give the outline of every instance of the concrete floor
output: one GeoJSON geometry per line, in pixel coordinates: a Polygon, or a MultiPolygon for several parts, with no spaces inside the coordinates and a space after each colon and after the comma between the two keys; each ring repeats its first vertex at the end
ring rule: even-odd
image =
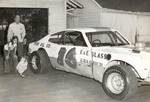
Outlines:
{"type": "MultiPolygon", "coordinates": [[[[54,71],[51,72],[46,74],[40,75],[36,75],[32,74],[29,70],[25,75],[27,76],[23,79],[21,78],[16,74],[14,74],[0,75],[0,102],[122,102],[124,101],[119,101],[113,100],[105,95],[105,94],[101,86],[101,84],[91,79],[69,73],[54,70],[54,71]]],[[[150,86],[145,86],[143,87],[139,87],[139,89],[137,93],[131,98],[123,102],[150,102],[150,86]]]]}

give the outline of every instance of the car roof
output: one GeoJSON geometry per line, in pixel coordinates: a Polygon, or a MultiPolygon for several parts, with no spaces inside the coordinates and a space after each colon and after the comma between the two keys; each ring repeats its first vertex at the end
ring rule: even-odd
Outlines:
{"type": "Polygon", "coordinates": [[[115,31],[111,28],[107,27],[91,27],[89,28],[75,28],[65,30],[67,31],[72,31],[70,30],[77,31],[86,32],[90,32],[103,31],[115,31]]]}
{"type": "MultiPolygon", "coordinates": [[[[88,33],[89,32],[95,32],[108,31],[116,31],[114,29],[107,27],[91,27],[87,28],[73,28],[67,29],[63,31],[60,32],[71,31],[76,31],[88,33]]],[[[52,36],[59,35],[56,33],[52,34],[50,35],[52,36]]]]}

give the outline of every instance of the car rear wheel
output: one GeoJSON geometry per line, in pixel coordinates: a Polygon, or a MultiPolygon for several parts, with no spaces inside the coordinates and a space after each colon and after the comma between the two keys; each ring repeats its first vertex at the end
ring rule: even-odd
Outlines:
{"type": "Polygon", "coordinates": [[[113,66],[106,70],[104,74],[103,81],[102,85],[104,90],[107,95],[114,99],[120,100],[127,99],[130,97],[136,92],[137,88],[137,79],[135,73],[132,71],[131,67],[116,65],[118,66],[113,66]]]}
{"type": "Polygon", "coordinates": [[[43,50],[39,50],[36,52],[34,52],[30,55],[29,60],[30,60],[29,63],[30,61],[29,65],[32,72],[36,74],[43,73],[49,72],[48,71],[48,70],[50,66],[51,68],[50,63],[47,53],[43,50]]]}

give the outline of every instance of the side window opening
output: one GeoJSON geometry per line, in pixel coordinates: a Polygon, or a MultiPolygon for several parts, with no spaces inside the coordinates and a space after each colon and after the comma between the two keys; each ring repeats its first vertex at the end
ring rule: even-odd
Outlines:
{"type": "Polygon", "coordinates": [[[52,35],[51,34],[51,39],[50,37],[49,42],[60,44],[64,45],[73,46],[87,46],[85,41],[81,32],[77,31],[67,31],[69,32],[62,31],[64,32],[59,32],[52,35]]]}
{"type": "Polygon", "coordinates": [[[73,32],[66,32],[64,36],[64,45],[78,46],[87,46],[85,41],[81,32],[75,31],[71,31],[73,32]]]}
{"type": "Polygon", "coordinates": [[[110,31],[101,31],[99,32],[90,32],[86,33],[86,37],[87,36],[89,41],[93,47],[110,46],[116,46],[127,45],[128,43],[129,42],[125,40],[120,34],[110,31]]]}
{"type": "Polygon", "coordinates": [[[62,43],[62,39],[61,39],[63,35],[65,32],[63,31],[64,32],[59,32],[52,35],[51,36],[49,40],[49,42],[60,44],[62,43]]]}

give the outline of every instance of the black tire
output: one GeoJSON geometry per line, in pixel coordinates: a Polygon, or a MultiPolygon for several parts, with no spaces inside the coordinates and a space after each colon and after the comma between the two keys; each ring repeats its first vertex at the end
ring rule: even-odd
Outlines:
{"type": "MultiPolygon", "coordinates": [[[[103,79],[102,86],[106,94],[110,97],[117,100],[125,100],[132,96],[136,93],[137,89],[138,82],[135,74],[131,68],[132,67],[127,66],[115,65],[117,66],[113,66],[109,68],[105,71],[103,79]],[[109,77],[110,79],[112,74],[113,75],[114,74],[115,75],[114,73],[117,73],[117,75],[121,76],[121,81],[122,79],[124,83],[122,86],[123,86],[122,91],[120,88],[119,92],[121,93],[117,93],[117,92],[119,88],[116,88],[117,91],[115,92],[111,90],[114,88],[115,89],[113,82],[113,81],[115,77],[111,77],[113,78],[112,79],[110,82],[109,79],[110,81],[109,77]],[[109,86],[109,84],[112,85],[112,86],[109,86]],[[114,87],[112,88],[110,87],[114,87]]],[[[121,84],[122,82],[122,81],[119,82],[120,85],[121,86],[120,82],[121,84]]],[[[117,84],[116,85],[117,87],[117,84]]]]}
{"type": "Polygon", "coordinates": [[[32,72],[36,74],[45,73],[49,71],[48,69],[51,69],[48,67],[52,67],[50,65],[50,61],[46,52],[47,51],[41,50],[36,51],[38,52],[34,52],[30,55],[29,60],[29,66],[32,72]],[[35,63],[36,67],[34,66],[32,61],[35,56],[36,58],[35,59],[35,63]]]}

